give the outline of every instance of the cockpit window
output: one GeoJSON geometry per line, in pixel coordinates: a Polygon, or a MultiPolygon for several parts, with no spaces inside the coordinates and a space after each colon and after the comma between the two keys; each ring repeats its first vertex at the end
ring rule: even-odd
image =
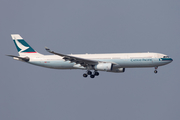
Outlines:
{"type": "Polygon", "coordinates": [[[163,56],[163,58],[169,58],[169,56],[163,56]]]}

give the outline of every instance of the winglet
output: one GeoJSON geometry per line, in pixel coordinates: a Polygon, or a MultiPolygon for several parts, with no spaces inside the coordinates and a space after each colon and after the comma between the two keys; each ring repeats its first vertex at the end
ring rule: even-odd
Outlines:
{"type": "Polygon", "coordinates": [[[47,47],[45,47],[45,50],[49,51],[50,49],[47,47]]]}
{"type": "Polygon", "coordinates": [[[51,53],[54,52],[52,51],[47,47],[45,47],[45,50],[51,53]]]}

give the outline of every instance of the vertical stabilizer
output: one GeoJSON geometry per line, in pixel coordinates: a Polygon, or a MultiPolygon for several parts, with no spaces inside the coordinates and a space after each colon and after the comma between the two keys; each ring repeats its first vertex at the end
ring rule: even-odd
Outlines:
{"type": "Polygon", "coordinates": [[[33,55],[34,56],[38,56],[43,54],[40,54],[31,47],[19,34],[11,34],[11,36],[13,40],[18,52],[20,56],[32,56],[33,55]]]}

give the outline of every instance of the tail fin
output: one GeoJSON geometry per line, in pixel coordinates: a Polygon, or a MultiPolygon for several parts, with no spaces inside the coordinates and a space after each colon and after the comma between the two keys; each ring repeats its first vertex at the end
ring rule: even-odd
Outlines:
{"type": "Polygon", "coordinates": [[[33,55],[37,56],[38,54],[38,56],[43,54],[40,54],[31,47],[19,34],[11,34],[11,36],[13,40],[18,52],[20,56],[27,56],[31,55],[35,56],[33,55]]]}

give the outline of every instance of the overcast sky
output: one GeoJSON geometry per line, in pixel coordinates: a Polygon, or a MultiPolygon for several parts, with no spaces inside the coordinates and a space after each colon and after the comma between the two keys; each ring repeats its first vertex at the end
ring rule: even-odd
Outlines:
{"type": "Polygon", "coordinates": [[[179,71],[180,65],[179,61],[180,57],[180,0],[50,0],[0,0],[0,36],[1,40],[0,48],[1,64],[0,71],[1,75],[0,84],[0,120],[93,120],[180,120],[180,76],[179,71]],[[49,54],[43,49],[46,46],[57,52],[66,54],[75,53],[117,53],[140,52],[155,52],[167,54],[175,60],[170,64],[158,68],[158,74],[154,74],[154,68],[140,68],[126,69],[125,73],[114,73],[100,72],[100,76],[93,79],[81,77],[85,70],[56,70],[39,67],[14,60],[4,55],[8,54],[17,55],[18,54],[10,35],[16,33],[21,35],[34,49],[43,54],[49,54]]]}

